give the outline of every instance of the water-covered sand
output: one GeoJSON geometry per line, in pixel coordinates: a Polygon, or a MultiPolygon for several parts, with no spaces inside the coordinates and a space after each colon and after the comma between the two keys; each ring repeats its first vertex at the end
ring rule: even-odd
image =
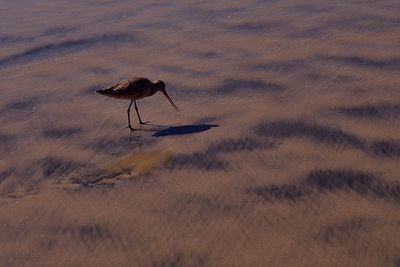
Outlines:
{"type": "Polygon", "coordinates": [[[369,1],[193,1],[167,3],[156,1],[37,1],[2,1],[0,8],[0,266],[400,266],[400,9],[399,0],[369,1]],[[131,133],[127,127],[126,111],[129,101],[103,97],[95,94],[96,90],[133,76],[141,76],[165,81],[168,93],[182,111],[176,113],[161,93],[137,102],[144,121],[151,120],[149,125],[139,126],[132,108],[132,121],[139,130],[131,133]]]}

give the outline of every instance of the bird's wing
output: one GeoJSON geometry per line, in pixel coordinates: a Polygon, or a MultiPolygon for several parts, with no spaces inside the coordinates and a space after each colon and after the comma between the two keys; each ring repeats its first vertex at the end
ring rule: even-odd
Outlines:
{"type": "Polygon", "coordinates": [[[128,86],[129,88],[130,82],[130,81],[123,80],[112,86],[113,91],[118,92],[118,91],[127,90],[128,86]]]}
{"type": "Polygon", "coordinates": [[[138,96],[147,94],[148,92],[151,88],[152,84],[148,79],[144,78],[138,78],[131,80],[127,86],[126,90],[129,94],[138,96]]]}
{"type": "Polygon", "coordinates": [[[110,90],[110,95],[112,95],[116,97],[129,98],[129,99],[134,98],[140,98],[146,96],[146,95],[151,88],[152,83],[149,80],[145,78],[133,78],[135,79],[121,81],[109,88],[108,90],[110,90]]]}

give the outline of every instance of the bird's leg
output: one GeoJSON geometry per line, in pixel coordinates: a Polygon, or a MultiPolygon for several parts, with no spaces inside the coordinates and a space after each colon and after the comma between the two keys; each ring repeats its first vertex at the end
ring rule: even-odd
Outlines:
{"type": "Polygon", "coordinates": [[[136,130],[135,129],[131,127],[130,118],[130,110],[131,106],[134,101],[133,99],[129,105],[127,112],[128,116],[128,128],[132,131],[136,130]]]}
{"type": "Polygon", "coordinates": [[[140,124],[145,124],[149,122],[143,122],[140,117],[137,105],[135,100],[133,100],[135,104],[135,108],[138,118],[140,124]]]}

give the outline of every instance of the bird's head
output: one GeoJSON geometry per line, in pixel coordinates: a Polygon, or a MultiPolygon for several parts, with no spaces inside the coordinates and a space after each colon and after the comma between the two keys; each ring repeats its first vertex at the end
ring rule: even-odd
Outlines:
{"type": "Polygon", "coordinates": [[[153,86],[156,90],[157,91],[164,91],[165,89],[165,84],[164,82],[160,80],[157,80],[153,82],[153,86]]]}
{"type": "Polygon", "coordinates": [[[157,91],[161,91],[165,96],[177,112],[179,109],[172,100],[167,93],[165,88],[165,84],[164,82],[160,80],[157,80],[153,82],[153,87],[157,93],[157,91]]]}

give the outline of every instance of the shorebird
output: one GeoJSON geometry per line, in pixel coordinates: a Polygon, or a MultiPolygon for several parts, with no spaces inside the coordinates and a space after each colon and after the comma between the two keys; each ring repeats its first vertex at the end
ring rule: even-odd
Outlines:
{"type": "Polygon", "coordinates": [[[169,101],[176,111],[179,111],[178,107],[174,103],[167,93],[165,89],[165,84],[163,81],[159,80],[152,82],[149,79],[140,77],[135,77],[131,79],[126,81],[122,81],[108,88],[97,90],[96,92],[103,95],[115,98],[126,99],[131,100],[127,110],[128,118],[128,128],[132,131],[136,130],[131,126],[130,117],[130,109],[133,102],[134,104],[138,119],[140,124],[144,124],[148,123],[141,120],[136,102],[136,100],[154,95],[156,92],[161,91],[169,101]]]}

